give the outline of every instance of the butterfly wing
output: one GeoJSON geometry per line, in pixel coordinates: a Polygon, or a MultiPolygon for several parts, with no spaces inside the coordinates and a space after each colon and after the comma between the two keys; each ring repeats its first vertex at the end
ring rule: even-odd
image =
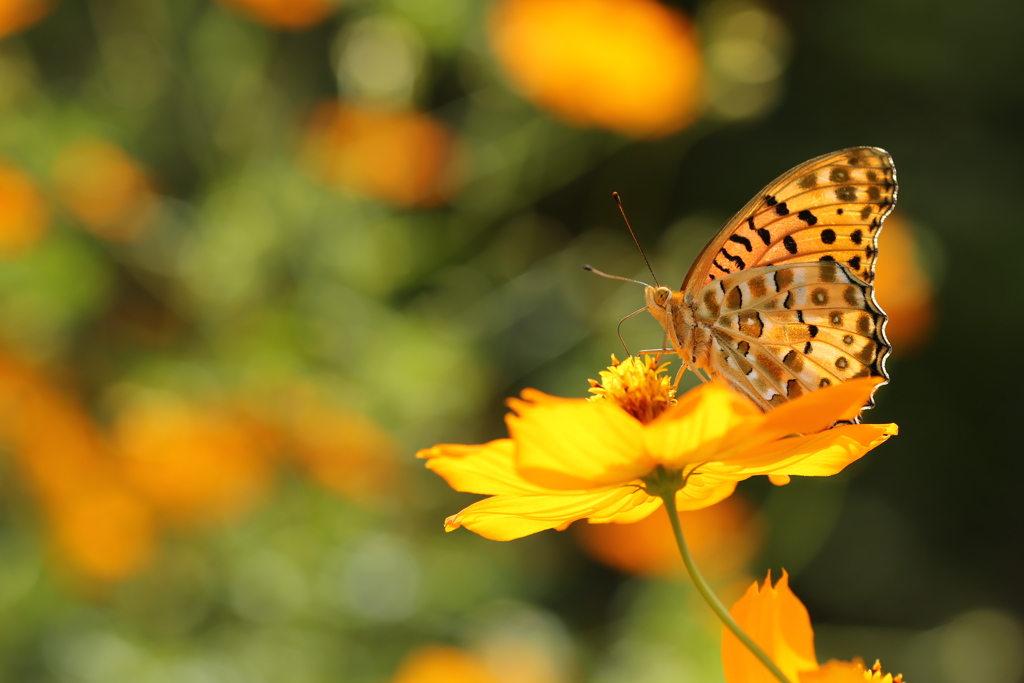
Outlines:
{"type": "Polygon", "coordinates": [[[884,334],[885,315],[874,301],[873,288],[852,274],[848,267],[831,262],[756,267],[725,276],[704,288],[713,296],[702,296],[698,317],[714,321],[710,326],[708,363],[710,374],[723,377],[766,410],[809,391],[857,377],[874,376],[889,380],[883,363],[891,348],[884,334]]]}
{"type": "Polygon", "coordinates": [[[865,283],[872,283],[877,252],[877,237],[883,221],[895,204],[897,189],[895,170],[890,155],[882,149],[871,147],[854,147],[821,156],[798,165],[769,184],[735,215],[709,243],[694,263],[681,288],[694,296],[710,282],[745,270],[770,265],[827,261],[841,263],[865,283]]]}

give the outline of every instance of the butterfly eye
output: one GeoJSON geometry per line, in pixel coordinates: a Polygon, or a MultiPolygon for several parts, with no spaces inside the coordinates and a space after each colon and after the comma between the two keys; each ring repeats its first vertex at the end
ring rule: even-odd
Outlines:
{"type": "Polygon", "coordinates": [[[655,290],[654,297],[655,303],[661,306],[665,305],[671,296],[671,290],[666,287],[660,287],[655,290]]]}

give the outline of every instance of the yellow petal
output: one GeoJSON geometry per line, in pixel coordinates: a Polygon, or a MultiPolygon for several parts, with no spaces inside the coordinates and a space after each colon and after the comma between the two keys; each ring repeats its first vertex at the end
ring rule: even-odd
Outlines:
{"type": "Polygon", "coordinates": [[[523,479],[515,469],[514,456],[514,443],[509,439],[500,439],[481,445],[442,444],[418,452],[416,457],[428,459],[426,466],[444,478],[455,491],[492,495],[501,494],[547,493],[547,490],[523,479]]]}
{"type": "Polygon", "coordinates": [[[646,448],[660,463],[671,469],[680,469],[689,464],[709,460],[726,445],[742,441],[744,435],[757,428],[764,419],[759,408],[739,394],[718,383],[708,383],[691,390],[679,398],[678,402],[646,427],[645,434],[646,448]]]}
{"type": "Polygon", "coordinates": [[[758,452],[749,453],[744,459],[736,458],[722,466],[734,465],[742,466],[742,472],[747,476],[767,474],[810,476],[827,476],[835,474],[899,431],[896,424],[864,424],[860,425],[844,425],[816,434],[779,440],[760,448],[758,452]]]}
{"type": "Polygon", "coordinates": [[[630,482],[650,472],[656,464],[643,451],[643,425],[611,402],[556,398],[533,390],[525,390],[522,400],[513,399],[508,402],[516,414],[510,414],[506,419],[511,437],[519,447],[516,456],[517,467],[524,478],[551,489],[578,490],[630,482]]]}
{"type": "MultiPolygon", "coordinates": [[[[782,577],[773,588],[770,582],[770,573],[760,590],[756,581],[733,607],[730,613],[740,626],[765,652],[776,664],[790,681],[797,681],[799,672],[817,669],[812,630],[808,613],[803,605],[788,587],[788,576],[783,569],[782,577]]],[[[723,628],[722,655],[726,683],[778,683],[776,679],[728,629],[723,628]]]]}
{"type": "Polygon", "coordinates": [[[854,419],[868,402],[877,386],[885,381],[879,377],[868,377],[854,379],[807,393],[768,412],[763,430],[771,433],[771,439],[791,434],[809,434],[827,429],[836,422],[854,419]]]}
{"type": "Polygon", "coordinates": [[[870,679],[865,676],[865,668],[860,662],[845,662],[832,660],[818,669],[800,674],[799,683],[863,683],[870,679]]]}
{"type": "Polygon", "coordinates": [[[903,683],[903,678],[901,674],[895,675],[882,673],[881,665],[877,660],[871,668],[866,668],[858,658],[851,662],[831,660],[817,670],[801,674],[798,683],[903,683]]]}
{"type": "Polygon", "coordinates": [[[631,501],[635,506],[599,514],[594,514],[589,517],[590,523],[602,523],[629,524],[646,518],[655,512],[663,505],[663,501],[659,498],[649,496],[645,491],[638,490],[631,501]]]}
{"type": "Polygon", "coordinates": [[[738,479],[729,479],[714,477],[695,475],[688,480],[687,485],[676,494],[676,506],[679,511],[691,511],[711,506],[729,497],[735,490],[738,479]]]}
{"type": "Polygon", "coordinates": [[[463,526],[480,535],[493,540],[508,541],[547,529],[563,529],[573,521],[589,517],[610,518],[626,513],[638,506],[648,502],[649,496],[634,487],[613,487],[597,491],[573,492],[545,495],[502,495],[490,497],[473,504],[445,521],[446,530],[450,531],[463,526]]]}

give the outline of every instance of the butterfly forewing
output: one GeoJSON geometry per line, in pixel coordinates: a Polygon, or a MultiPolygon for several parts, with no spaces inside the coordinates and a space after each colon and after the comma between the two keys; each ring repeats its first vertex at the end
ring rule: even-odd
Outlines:
{"type": "Polygon", "coordinates": [[[894,206],[897,189],[894,167],[889,153],[874,147],[856,147],[818,157],[793,168],[768,185],[729,221],[699,256],[683,284],[683,290],[695,292],[710,282],[747,269],[774,264],[832,261],[844,264],[851,272],[867,283],[873,281],[877,247],[877,235],[884,219],[894,206]]]}

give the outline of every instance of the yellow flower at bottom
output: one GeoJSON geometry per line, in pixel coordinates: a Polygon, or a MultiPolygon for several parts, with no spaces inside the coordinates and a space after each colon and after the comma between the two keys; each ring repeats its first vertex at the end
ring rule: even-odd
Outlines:
{"type": "Polygon", "coordinates": [[[392,679],[390,683],[499,683],[500,679],[489,670],[486,664],[468,652],[450,646],[438,645],[420,646],[407,656],[392,679]]]}
{"type": "Polygon", "coordinates": [[[590,399],[558,398],[530,389],[508,402],[514,412],[506,417],[510,437],[479,445],[442,444],[417,453],[456,490],[490,496],[449,517],[444,524],[449,531],[462,526],[493,540],[510,540],[547,529],[564,529],[575,520],[586,519],[593,523],[630,523],[647,517],[662,505],[661,494],[674,491],[677,510],[705,508],[731,495],[737,483],[754,475],[769,475],[774,483],[785,483],[791,475],[822,476],[835,474],[898,431],[895,425],[833,424],[857,417],[879,380],[867,377],[811,392],[767,413],[723,384],[707,383],[677,398],[662,371],[649,356],[646,360],[631,358],[608,369],[591,392],[598,394],[590,399]]]}
{"type": "MultiPolygon", "coordinates": [[[[879,662],[867,669],[859,659],[849,662],[833,660],[820,667],[816,660],[811,623],[807,610],[789,587],[787,573],[783,571],[781,579],[772,587],[770,572],[761,588],[756,581],[729,612],[741,628],[760,646],[792,683],[903,683],[902,675],[883,674],[879,662]]],[[[723,628],[722,651],[723,667],[727,683],[779,683],[767,669],[727,628],[723,628]]]]}

